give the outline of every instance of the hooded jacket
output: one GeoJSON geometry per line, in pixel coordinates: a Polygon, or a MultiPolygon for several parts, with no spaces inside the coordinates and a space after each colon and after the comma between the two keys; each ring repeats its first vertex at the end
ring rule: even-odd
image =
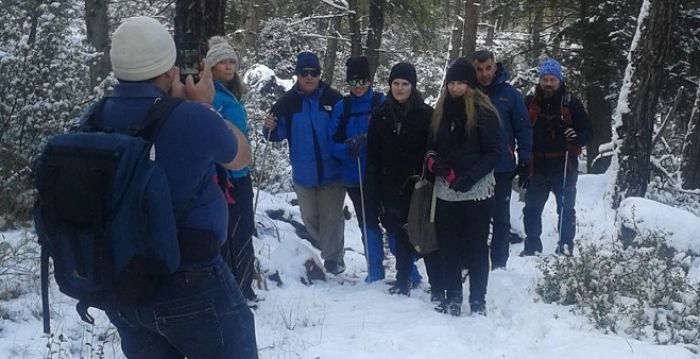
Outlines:
{"type": "Polygon", "coordinates": [[[498,63],[492,84],[486,87],[480,86],[489,97],[492,103],[499,113],[501,125],[500,132],[500,156],[493,172],[499,173],[512,172],[516,168],[515,145],[517,139],[517,156],[519,162],[528,162],[532,151],[532,128],[528,119],[528,114],[521,93],[507,82],[509,76],[508,72],[502,64],[498,63]]]}
{"type": "Polygon", "coordinates": [[[292,177],[294,184],[309,188],[321,186],[337,182],[340,178],[340,161],[331,156],[332,142],[328,134],[333,106],[342,98],[341,94],[323,82],[320,82],[319,87],[309,95],[304,94],[296,85],[282,96],[273,106],[271,111],[277,120],[277,125],[270,135],[270,140],[275,141],[287,140],[289,144],[290,158],[292,169],[292,177]]]}

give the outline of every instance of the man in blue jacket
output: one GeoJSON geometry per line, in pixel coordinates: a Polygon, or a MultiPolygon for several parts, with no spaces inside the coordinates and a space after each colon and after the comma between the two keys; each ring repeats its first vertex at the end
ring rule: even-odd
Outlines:
{"type": "Polygon", "coordinates": [[[374,91],[370,80],[369,63],[365,56],[349,57],[346,63],[346,81],[351,93],[335,104],[329,128],[329,134],[333,142],[332,155],[341,161],[341,179],[353,204],[362,236],[368,264],[368,273],[366,281],[371,282],[384,279],[384,270],[383,263],[384,255],[382,238],[378,223],[378,214],[362,203],[360,184],[364,177],[367,149],[366,145],[368,124],[374,108],[384,101],[384,94],[374,91]]]}
{"type": "Polygon", "coordinates": [[[488,50],[478,50],[473,55],[472,63],[476,71],[478,86],[487,94],[499,113],[501,128],[500,157],[494,171],[496,182],[492,217],[493,229],[490,254],[492,269],[505,268],[509,255],[510,211],[510,200],[512,189],[512,181],[517,171],[520,187],[525,188],[529,185],[529,162],[532,145],[532,130],[521,93],[508,83],[508,73],[501,63],[496,63],[493,53],[488,50]],[[515,153],[517,143],[517,168],[515,153]]]}
{"type": "Polygon", "coordinates": [[[180,81],[179,69],[175,67],[176,49],[172,36],[157,20],[147,17],[127,18],[112,35],[110,56],[113,72],[119,82],[104,104],[102,116],[106,127],[118,129],[128,128],[144,118],[156,100],[171,95],[188,99],[174,108],[155,138],[153,156],[163,169],[167,178],[174,208],[189,208],[178,223],[178,241],[181,253],[180,269],[166,277],[152,300],[142,305],[122,304],[105,312],[118,331],[125,356],[130,359],[195,357],[202,358],[257,358],[254,321],[253,316],[233,276],[221,257],[219,249],[226,239],[227,215],[226,203],[219,189],[209,178],[208,172],[215,162],[231,170],[246,167],[250,160],[247,141],[240,131],[224,120],[210,108],[214,94],[210,68],[205,65],[197,85],[189,75],[185,87],[180,81]]]}
{"type": "Polygon", "coordinates": [[[340,274],[345,270],[344,257],[344,228],[343,205],[345,197],[345,188],[340,180],[340,161],[331,156],[333,144],[328,134],[333,106],[342,98],[341,94],[320,80],[320,63],[318,57],[310,52],[302,52],[297,55],[295,69],[297,81],[293,88],[286,92],[273,106],[271,110],[272,115],[265,119],[264,126],[272,141],[288,140],[292,173],[292,178],[299,203],[302,219],[307,230],[320,249],[326,271],[332,274],[340,274]]]}

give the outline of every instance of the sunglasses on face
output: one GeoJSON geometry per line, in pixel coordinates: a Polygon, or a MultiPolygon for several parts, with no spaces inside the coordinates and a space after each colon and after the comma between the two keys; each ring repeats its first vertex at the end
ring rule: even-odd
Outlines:
{"type": "Polygon", "coordinates": [[[320,71],[316,69],[305,69],[298,73],[300,77],[309,77],[307,76],[313,77],[317,77],[320,75],[320,71]]]}
{"type": "Polygon", "coordinates": [[[369,83],[365,81],[367,80],[361,79],[357,79],[353,80],[347,80],[346,82],[349,86],[354,87],[363,87],[368,85],[369,83]]]}

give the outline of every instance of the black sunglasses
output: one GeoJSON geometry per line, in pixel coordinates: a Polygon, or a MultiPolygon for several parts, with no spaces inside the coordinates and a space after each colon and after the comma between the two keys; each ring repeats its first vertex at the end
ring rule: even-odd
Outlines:
{"type": "Polygon", "coordinates": [[[354,87],[356,87],[365,86],[369,84],[365,79],[354,79],[352,80],[347,80],[346,82],[349,86],[354,87]]]}
{"type": "Polygon", "coordinates": [[[320,71],[316,69],[305,69],[298,73],[300,77],[305,77],[309,76],[313,77],[317,77],[320,75],[320,71]]]}

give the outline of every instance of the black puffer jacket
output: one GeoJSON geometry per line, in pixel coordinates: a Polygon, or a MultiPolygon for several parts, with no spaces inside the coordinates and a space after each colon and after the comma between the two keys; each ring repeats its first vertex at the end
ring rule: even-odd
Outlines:
{"type": "Polygon", "coordinates": [[[446,160],[454,170],[457,178],[466,177],[472,185],[494,169],[500,155],[500,123],[496,114],[489,110],[476,105],[476,128],[466,132],[464,126],[466,119],[464,102],[461,97],[456,99],[449,98],[445,101],[443,115],[436,138],[431,137],[428,147],[446,160]]]}
{"type": "Polygon", "coordinates": [[[422,171],[423,160],[427,145],[429,126],[433,110],[430,106],[424,103],[422,96],[415,90],[407,104],[402,106],[390,98],[375,110],[370,121],[368,131],[368,146],[365,182],[368,204],[378,209],[386,225],[403,225],[406,221],[412,186],[413,182],[408,179],[414,175],[420,175],[422,171]]]}

